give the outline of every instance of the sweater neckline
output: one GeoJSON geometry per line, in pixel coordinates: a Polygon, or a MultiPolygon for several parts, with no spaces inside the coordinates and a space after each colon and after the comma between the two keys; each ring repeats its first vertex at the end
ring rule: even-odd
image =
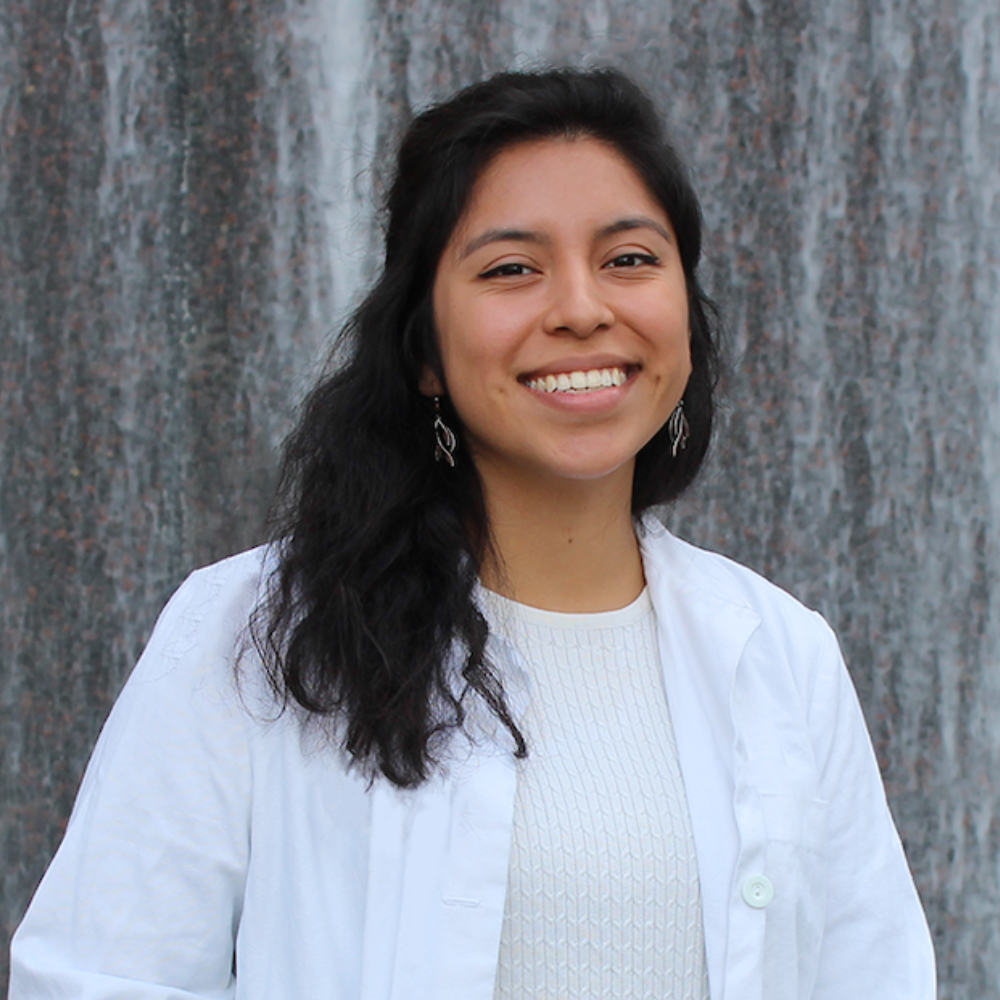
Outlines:
{"type": "Polygon", "coordinates": [[[582,613],[560,612],[527,605],[501,595],[484,587],[481,590],[489,617],[505,622],[512,621],[561,629],[595,629],[618,628],[636,624],[654,609],[647,585],[642,590],[636,599],[622,608],[599,612],[582,613]]]}

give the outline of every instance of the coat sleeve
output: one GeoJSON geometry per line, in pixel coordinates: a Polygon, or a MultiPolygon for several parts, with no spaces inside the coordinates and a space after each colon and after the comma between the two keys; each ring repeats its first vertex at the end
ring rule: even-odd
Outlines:
{"type": "Polygon", "coordinates": [[[153,1000],[232,997],[234,948],[249,852],[250,776],[247,715],[235,690],[234,651],[240,616],[234,610],[231,561],[194,574],[175,595],[160,617],[149,644],[108,719],[87,770],[64,839],[12,943],[11,1000],[153,1000]]]}
{"type": "Polygon", "coordinates": [[[811,1000],[851,1000],[862,997],[883,1000],[934,1000],[936,993],[934,956],[926,920],[887,804],[877,763],[857,697],[833,632],[823,623],[812,678],[809,727],[814,736],[822,795],[828,804],[825,859],[826,907],[817,978],[811,1000]]]}

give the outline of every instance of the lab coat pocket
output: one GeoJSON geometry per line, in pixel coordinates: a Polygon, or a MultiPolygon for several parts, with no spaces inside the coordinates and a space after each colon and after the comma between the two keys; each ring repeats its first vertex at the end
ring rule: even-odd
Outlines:
{"type": "Polygon", "coordinates": [[[762,792],[760,796],[767,837],[765,870],[773,888],[773,900],[767,905],[764,950],[764,996],[777,1000],[794,984],[789,997],[810,996],[816,978],[825,919],[827,819],[828,805],[825,801],[802,794],[762,792]]]}

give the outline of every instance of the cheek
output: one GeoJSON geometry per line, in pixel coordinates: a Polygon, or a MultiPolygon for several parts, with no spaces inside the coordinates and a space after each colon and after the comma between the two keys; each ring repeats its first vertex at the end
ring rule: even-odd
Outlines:
{"type": "Polygon", "coordinates": [[[477,344],[474,339],[463,335],[456,335],[455,328],[439,331],[439,340],[443,367],[452,395],[460,394],[463,388],[480,379],[484,366],[483,351],[481,345],[477,344]]]}
{"type": "Polygon", "coordinates": [[[655,304],[645,310],[642,316],[636,318],[639,329],[647,331],[646,335],[666,365],[674,364],[680,367],[690,366],[690,331],[687,308],[671,302],[667,305],[655,304]]]}
{"type": "Polygon", "coordinates": [[[683,362],[683,366],[690,374],[691,366],[691,337],[689,312],[685,298],[683,305],[675,306],[670,325],[675,345],[674,349],[683,362]]]}
{"type": "Polygon", "coordinates": [[[460,317],[450,316],[451,322],[439,327],[438,336],[444,369],[449,379],[460,377],[468,383],[491,387],[495,393],[507,391],[507,382],[516,370],[515,353],[517,339],[511,329],[510,317],[492,315],[488,309],[468,308],[460,317]]]}

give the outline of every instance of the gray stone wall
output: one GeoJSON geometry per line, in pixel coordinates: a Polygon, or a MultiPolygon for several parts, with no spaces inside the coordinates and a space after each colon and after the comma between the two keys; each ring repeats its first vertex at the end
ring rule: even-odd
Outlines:
{"type": "Polygon", "coordinates": [[[706,481],[669,516],[680,533],[753,565],[826,614],[838,630],[867,712],[892,803],[933,927],[946,1000],[1000,999],[1000,550],[1000,11],[993,0],[754,0],[634,0],[233,0],[0,0],[0,904],[4,936],[13,929],[59,838],[94,737],[166,597],[190,569],[259,540],[281,438],[332,330],[373,270],[378,240],[376,206],[392,141],[413,108],[496,69],[548,61],[610,61],[631,71],[661,99],[698,180],[708,225],[707,281],[724,309],[733,359],[722,432],[706,481]]]}

